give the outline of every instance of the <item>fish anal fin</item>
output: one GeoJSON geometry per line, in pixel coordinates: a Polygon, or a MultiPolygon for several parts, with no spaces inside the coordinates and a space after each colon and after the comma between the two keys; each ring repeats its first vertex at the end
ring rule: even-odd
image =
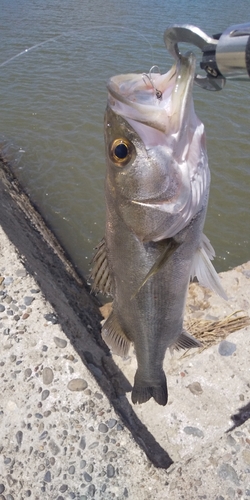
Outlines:
{"type": "Polygon", "coordinates": [[[203,235],[204,238],[201,241],[201,245],[197,250],[195,254],[190,275],[192,279],[195,275],[201,285],[210,289],[226,300],[229,300],[221,284],[220,278],[209,259],[214,257],[213,249],[208,239],[203,235]]]}
{"type": "Polygon", "coordinates": [[[194,337],[184,330],[183,331],[175,343],[171,346],[170,351],[175,350],[188,349],[193,348],[202,347],[202,343],[198,340],[194,338],[194,337]]]}
{"type": "Polygon", "coordinates": [[[167,404],[168,399],[168,395],[166,377],[163,371],[162,373],[159,382],[160,383],[156,385],[152,385],[147,381],[140,377],[140,373],[138,369],[135,376],[134,385],[131,396],[133,404],[141,404],[147,402],[152,396],[158,404],[164,406],[167,404]]]}
{"type": "Polygon", "coordinates": [[[92,266],[90,277],[93,280],[92,291],[97,292],[101,292],[107,295],[112,295],[112,281],[110,275],[107,256],[106,242],[104,237],[96,248],[96,252],[91,262],[92,266]]]}
{"type": "Polygon", "coordinates": [[[127,337],[125,333],[120,325],[119,321],[114,311],[112,311],[105,322],[103,324],[102,330],[101,334],[103,339],[113,353],[118,355],[122,357],[127,357],[130,345],[130,341],[127,337]]]}

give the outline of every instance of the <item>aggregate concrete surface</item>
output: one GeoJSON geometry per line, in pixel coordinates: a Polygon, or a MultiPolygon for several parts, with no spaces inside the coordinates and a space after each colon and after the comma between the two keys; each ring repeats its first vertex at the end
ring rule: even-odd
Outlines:
{"type": "MultiPolygon", "coordinates": [[[[1,346],[0,373],[0,500],[43,499],[47,500],[126,499],[140,500],[153,499],[206,499],[211,500],[250,499],[250,326],[233,333],[221,342],[201,352],[166,354],[165,366],[169,389],[169,404],[162,408],[152,400],[145,404],[133,407],[138,416],[170,456],[174,463],[167,469],[157,468],[151,463],[122,422],[60,327],[60,322],[32,276],[28,274],[14,248],[0,227],[0,342],[1,346]]],[[[240,310],[250,315],[250,262],[221,275],[223,285],[230,299],[226,302],[196,284],[191,284],[187,308],[187,318],[219,319],[240,310]]],[[[115,359],[127,378],[132,383],[136,364],[132,350],[127,360],[115,359]]]]}

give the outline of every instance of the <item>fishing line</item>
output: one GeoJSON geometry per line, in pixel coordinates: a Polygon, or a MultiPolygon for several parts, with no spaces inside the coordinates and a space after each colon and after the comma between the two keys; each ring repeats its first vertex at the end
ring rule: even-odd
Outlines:
{"type": "MultiPolygon", "coordinates": [[[[5,66],[21,56],[26,54],[41,47],[50,42],[56,41],[64,36],[69,36],[78,38],[82,36],[84,37],[83,41],[85,41],[93,39],[93,28],[89,27],[86,29],[92,31],[92,35],[87,37],[82,33],[78,33],[75,31],[64,32],[54,37],[51,37],[26,49],[23,50],[17,54],[0,64],[0,68],[5,66]]],[[[154,53],[152,45],[149,41],[144,34],[132,28],[116,25],[112,25],[99,26],[95,26],[94,30],[106,30],[110,28],[117,30],[121,30],[135,33],[144,39],[150,48],[151,52],[152,62],[154,59],[154,53]]]]}
{"type": "Polygon", "coordinates": [[[28,48],[20,52],[14,56],[10,58],[4,62],[0,64],[0,67],[2,67],[8,64],[20,56],[29,52],[50,42],[50,41],[54,41],[59,38],[63,36],[65,34],[60,34],[62,35],[57,35],[56,37],[50,38],[46,40],[28,48]]]}

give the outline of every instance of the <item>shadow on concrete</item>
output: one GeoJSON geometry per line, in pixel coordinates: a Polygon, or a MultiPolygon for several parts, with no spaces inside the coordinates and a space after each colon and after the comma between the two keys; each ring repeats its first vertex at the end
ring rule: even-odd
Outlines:
{"type": "Polygon", "coordinates": [[[242,425],[249,419],[250,419],[250,401],[248,404],[238,409],[238,412],[230,417],[234,424],[231,428],[226,431],[227,432],[229,432],[242,425]]]}
{"type": "Polygon", "coordinates": [[[131,387],[129,382],[114,362],[106,345],[103,341],[100,334],[100,321],[99,302],[92,296],[84,277],[78,275],[71,262],[55,237],[12,173],[8,161],[0,155],[0,223],[7,236],[16,248],[26,269],[35,279],[45,297],[52,306],[63,330],[86,366],[90,371],[139,446],[143,449],[149,459],[155,466],[167,469],[173,462],[168,454],[160,445],[136,415],[126,396],[126,392],[131,391],[131,387]]]}

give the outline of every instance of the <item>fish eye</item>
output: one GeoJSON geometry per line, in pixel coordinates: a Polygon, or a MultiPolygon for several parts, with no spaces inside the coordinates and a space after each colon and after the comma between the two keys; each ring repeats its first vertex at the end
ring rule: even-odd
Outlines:
{"type": "Polygon", "coordinates": [[[110,156],[113,162],[119,166],[123,166],[127,164],[130,160],[132,156],[133,146],[127,139],[119,138],[120,139],[116,139],[111,143],[110,150],[110,156]]]}
{"type": "Polygon", "coordinates": [[[128,148],[126,144],[122,143],[116,146],[114,152],[115,156],[121,160],[123,160],[127,157],[128,153],[128,148]]]}

